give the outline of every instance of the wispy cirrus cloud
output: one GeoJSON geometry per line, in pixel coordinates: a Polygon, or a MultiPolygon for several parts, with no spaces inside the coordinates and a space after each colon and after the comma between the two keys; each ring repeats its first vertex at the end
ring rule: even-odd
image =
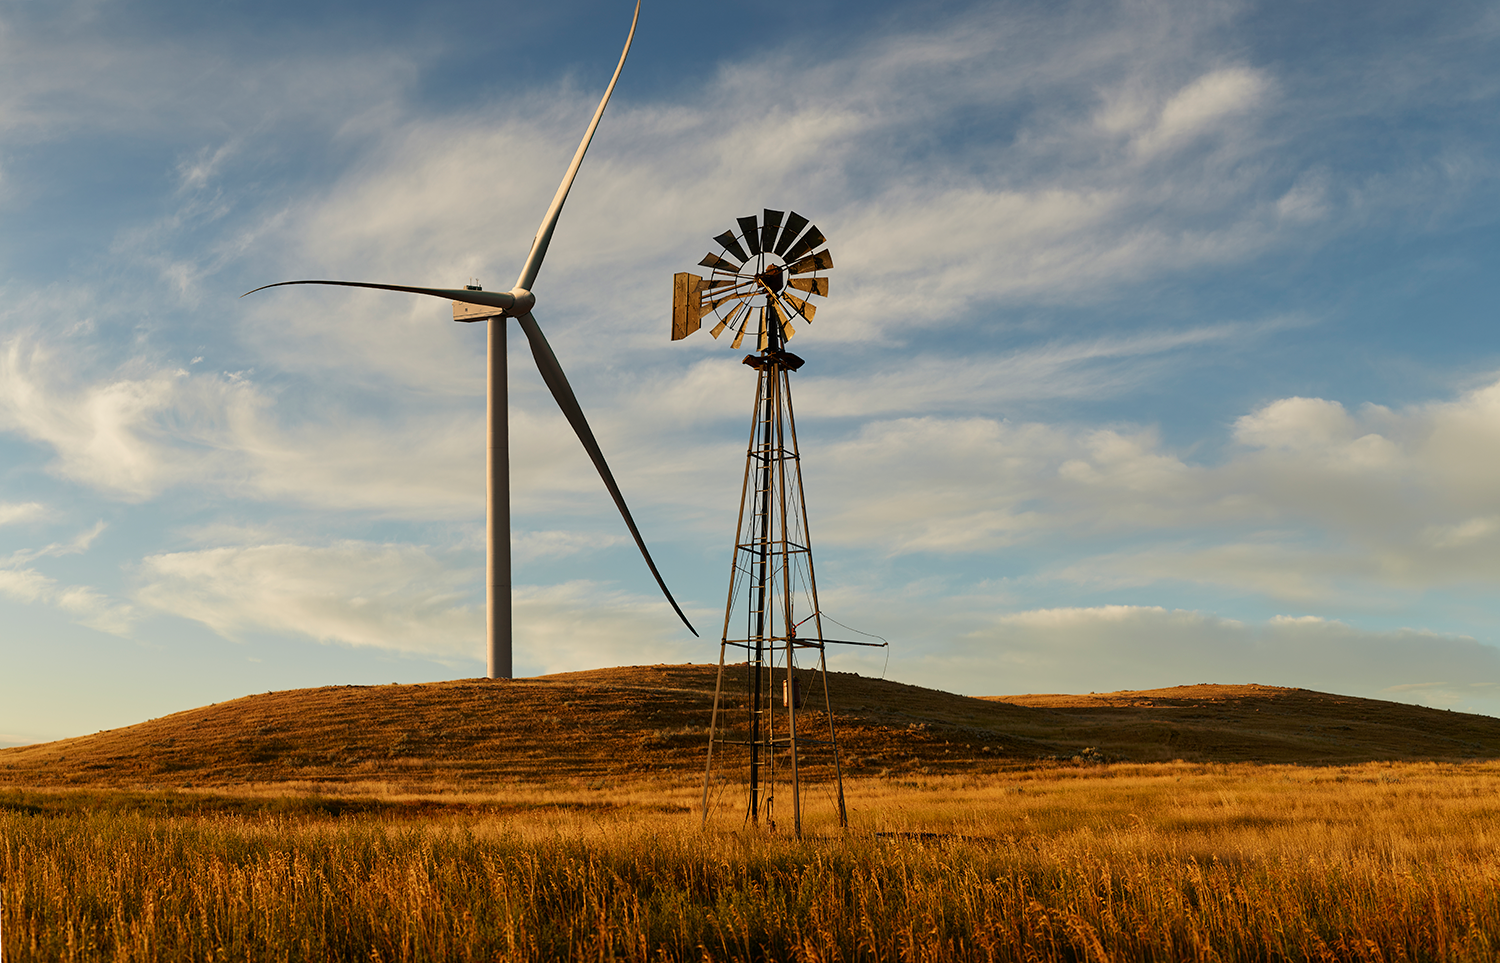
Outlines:
{"type": "MultiPolygon", "coordinates": [[[[983,308],[1100,303],[1144,283],[1306,246],[1315,220],[1320,238],[1358,229],[1381,204],[1408,211],[1411,191],[1348,180],[1328,156],[1288,150],[1288,130],[1309,131],[1356,120],[1327,115],[1334,106],[1279,96],[1274,66],[1222,63],[1228,7],[1200,15],[1169,5],[1056,34],[1057,24],[1003,14],[960,16],[905,36],[834,52],[814,67],[776,56],[728,66],[692,103],[613,105],[609,153],[594,159],[579,182],[539,286],[541,321],[570,333],[573,356],[592,366],[660,344],[664,277],[695,262],[722,221],[770,202],[807,208],[834,240],[836,294],[818,341],[906,341],[983,308]],[[981,158],[951,147],[962,130],[993,109],[996,127],[981,158]],[[773,88],[790,92],[770,104],[745,105],[744,91],[773,88]],[[1211,141],[1213,151],[1185,156],[1177,147],[1211,141]],[[753,193],[734,174],[742,164],[755,171],[753,193]],[[764,131],[778,131],[771,151],[764,131]]],[[[558,91],[549,114],[503,107],[458,116],[405,118],[389,127],[364,164],[287,211],[258,247],[273,258],[266,277],[295,273],[428,280],[482,277],[492,286],[508,286],[592,98],[580,92],[558,91]],[[518,140],[534,148],[521,158],[503,149],[518,140]],[[505,155],[506,177],[495,178],[493,157],[505,155]]],[[[342,291],[252,307],[258,347],[283,364],[311,366],[342,356],[387,373],[449,367],[454,335],[430,323],[440,312],[379,296],[354,299],[342,291]],[[312,311],[316,327],[294,321],[312,311]],[[417,314],[430,319],[420,337],[417,314]]],[[[1415,192],[1436,197],[1448,189],[1424,177],[1415,192]]]]}
{"type": "Polygon", "coordinates": [[[348,401],[320,407],[316,418],[285,425],[275,390],[239,372],[194,372],[137,359],[112,372],[81,372],[63,361],[69,342],[27,334],[0,343],[0,427],[53,452],[50,472],[124,501],[143,503],[177,487],[214,488],[246,497],[438,517],[471,514],[480,500],[481,454],[469,439],[480,437],[476,414],[428,411],[407,418],[410,434],[392,430],[392,424],[352,410],[348,401]]]}
{"type": "Polygon", "coordinates": [[[439,659],[470,657],[483,634],[484,612],[469,601],[470,573],[417,546],[366,543],[347,540],[329,545],[285,543],[224,547],[151,555],[141,561],[136,601],[157,611],[197,621],[229,639],[254,632],[284,633],[324,642],[411,652],[439,659]]]}
{"type": "MultiPolygon", "coordinates": [[[[212,548],[148,556],[141,564],[135,602],[145,610],[196,620],[228,639],[243,639],[259,632],[298,636],[324,643],[370,648],[421,656],[459,666],[483,658],[484,608],[471,600],[472,573],[419,546],[346,541],[316,546],[290,542],[212,548]]],[[[534,671],[549,672],[649,661],[682,661],[705,652],[681,638],[665,602],[578,580],[555,586],[515,586],[514,609],[518,658],[534,671]]],[[[550,543],[578,541],[551,533],[550,543]]]]}
{"type": "Polygon", "coordinates": [[[1465,392],[1454,399],[1414,404],[1398,410],[1370,404],[1354,411],[1327,399],[1289,398],[1269,403],[1237,419],[1216,460],[1198,460],[1170,449],[1151,428],[1089,428],[983,419],[922,418],[869,422],[826,454],[816,490],[838,491],[840,508],[820,529],[839,542],[879,546],[886,552],[977,552],[1060,537],[1083,540],[1106,533],[1130,538],[1131,549],[1088,553],[1052,571],[1054,577],[1104,584],[1144,586],[1166,579],[1234,586],[1301,603],[1388,605],[1387,591],[1491,586],[1500,581],[1500,492],[1492,483],[1500,471],[1490,454],[1500,450],[1500,383],[1465,392]]]}
{"type": "Polygon", "coordinates": [[[83,585],[66,585],[34,568],[25,568],[13,564],[0,568],[0,596],[24,603],[51,605],[63,612],[70,620],[112,635],[128,636],[140,615],[132,605],[83,585]]]}
{"type": "Polygon", "coordinates": [[[19,524],[44,518],[47,514],[47,507],[41,503],[35,501],[18,503],[0,502],[0,525],[19,524]]]}

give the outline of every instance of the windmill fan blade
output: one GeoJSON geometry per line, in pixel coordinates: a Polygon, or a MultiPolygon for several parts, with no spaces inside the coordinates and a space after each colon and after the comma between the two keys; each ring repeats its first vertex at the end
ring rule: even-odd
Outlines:
{"type": "Polygon", "coordinates": [[[710,292],[704,292],[705,305],[705,311],[716,311],[720,306],[733,301],[747,299],[755,295],[755,291],[750,288],[741,287],[736,289],[710,292]]]}
{"type": "Polygon", "coordinates": [[[808,229],[805,235],[785,253],[785,259],[789,261],[795,261],[824,243],[826,239],[822,233],[815,226],[808,229]]]}
{"type": "Polygon", "coordinates": [[[790,265],[787,269],[790,274],[803,274],[818,270],[827,270],[832,268],[833,262],[830,251],[825,250],[809,256],[790,265]]]}
{"type": "Polygon", "coordinates": [[[739,242],[731,229],[713,238],[727,251],[741,262],[748,260],[749,256],[739,242]]]}
{"type": "Polygon", "coordinates": [[[562,369],[532,314],[528,312],[517,320],[528,339],[533,355],[543,379],[592,460],[622,516],[655,580],[678,616],[694,635],[698,634],[673,598],[649,553],[628,508],[562,369]]]}
{"type": "Polygon", "coordinates": [[[805,300],[789,294],[780,295],[800,314],[809,322],[813,321],[816,311],[816,307],[805,300]]]}
{"type": "Polygon", "coordinates": [[[745,244],[751,256],[756,256],[761,253],[760,232],[755,215],[737,218],[745,244]]]}
{"type": "Polygon", "coordinates": [[[774,250],[775,255],[782,256],[804,227],[808,224],[808,219],[792,211],[788,216],[779,239],[774,250]]]}
{"type": "Polygon", "coordinates": [[[786,339],[788,340],[794,336],[795,332],[785,311],[782,306],[780,299],[772,297],[771,301],[771,305],[786,339]]]}
{"type": "MultiPolygon", "coordinates": [[[[732,329],[742,314],[748,311],[750,307],[749,302],[745,301],[734,307],[728,317],[718,323],[711,331],[712,336],[717,339],[727,326],[732,329]]],[[[735,346],[739,346],[737,340],[735,346]]]]}
{"type": "Polygon", "coordinates": [[[704,311],[715,310],[722,304],[738,299],[745,299],[753,296],[755,292],[750,290],[741,290],[724,293],[720,293],[711,300],[703,302],[704,311]]]}
{"type": "Polygon", "coordinates": [[[773,251],[776,242],[784,212],[767,209],[763,209],[763,226],[761,230],[760,243],[762,251],[769,252],[773,251]]]}
{"type": "Polygon", "coordinates": [[[708,267],[712,269],[725,271],[729,273],[738,273],[740,265],[711,253],[706,255],[699,263],[700,266],[708,267]]]}
{"type": "Polygon", "coordinates": [[[793,278],[788,283],[793,288],[824,297],[828,297],[828,278],[793,278]]]}
{"type": "Polygon", "coordinates": [[[585,154],[618,80],[632,43],[640,11],[640,0],[637,1],[632,22],[620,60],[567,171],[539,228],[515,288],[529,291],[540,269],[548,249],[561,211],[585,154]]]}
{"type": "Polygon", "coordinates": [[[251,290],[240,297],[273,287],[305,284],[353,287],[421,294],[450,300],[496,308],[507,309],[515,305],[515,296],[507,292],[489,292],[464,289],[444,289],[375,283],[328,280],[296,280],[265,285],[251,290]]]}

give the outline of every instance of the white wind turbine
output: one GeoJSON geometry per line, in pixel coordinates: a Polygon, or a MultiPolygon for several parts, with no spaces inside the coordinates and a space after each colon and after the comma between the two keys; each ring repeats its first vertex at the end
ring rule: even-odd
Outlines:
{"type": "Polygon", "coordinates": [[[491,679],[512,677],[512,621],[506,347],[506,318],[516,318],[527,339],[542,377],[594,463],[663,594],[689,630],[698,635],[673,598],[650,555],[565,375],[531,311],[537,300],[531,289],[539,272],[568,193],[621,72],[635,32],[641,6],[638,1],[622,55],[611,80],[535,236],[517,282],[509,292],[486,292],[472,286],[459,290],[349,281],[303,280],[266,285],[247,293],[283,285],[315,284],[370,288],[428,295],[453,301],[454,321],[488,321],[487,457],[487,619],[488,675],[491,679]]]}

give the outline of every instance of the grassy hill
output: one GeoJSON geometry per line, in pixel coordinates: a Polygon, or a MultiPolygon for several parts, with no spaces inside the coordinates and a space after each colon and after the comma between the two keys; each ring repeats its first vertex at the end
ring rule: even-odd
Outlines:
{"type": "MultiPolygon", "coordinates": [[[[662,665],[597,670],[510,681],[466,680],[415,685],[325,687],[254,695],[88,736],[0,750],[0,785],[136,787],[383,783],[398,791],[477,788],[512,780],[596,783],[656,773],[680,778],[702,771],[716,669],[709,665],[662,665]]],[[[831,674],[832,703],[845,770],[853,775],[988,772],[1074,760],[1237,762],[1336,764],[1389,760],[1500,758],[1500,719],[1297,689],[1208,685],[1088,695],[1038,695],[973,698],[850,674],[831,674]]],[[[826,733],[826,715],[810,710],[797,716],[803,733],[826,733]]],[[[742,669],[730,672],[730,690],[743,688],[742,669]]]]}

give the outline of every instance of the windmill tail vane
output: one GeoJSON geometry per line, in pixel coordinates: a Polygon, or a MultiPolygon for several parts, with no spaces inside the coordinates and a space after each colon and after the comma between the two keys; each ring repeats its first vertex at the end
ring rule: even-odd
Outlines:
{"type": "MultiPolygon", "coordinates": [[[[541,270],[565,202],[622,71],[636,32],[641,7],[638,0],[620,60],[569,166],[533,238],[515,286],[509,292],[487,292],[474,285],[459,289],[334,280],[289,280],[256,288],[246,294],[274,287],[310,284],[365,288],[432,296],[453,302],[453,319],[465,322],[489,321],[489,354],[490,372],[488,396],[491,438],[489,468],[494,490],[486,511],[491,522],[502,515],[508,530],[509,520],[508,440],[505,427],[505,318],[516,318],[525,334],[545,384],[593,462],[663,595],[688,630],[698,635],[660,575],[567,378],[532,311],[537,300],[531,289],[541,270]]],[[[491,621],[491,676],[510,676],[509,534],[489,534],[491,565],[487,580],[491,621]],[[503,618],[494,618],[497,606],[504,607],[503,618]],[[503,667],[497,673],[497,658],[503,667]]]]}

